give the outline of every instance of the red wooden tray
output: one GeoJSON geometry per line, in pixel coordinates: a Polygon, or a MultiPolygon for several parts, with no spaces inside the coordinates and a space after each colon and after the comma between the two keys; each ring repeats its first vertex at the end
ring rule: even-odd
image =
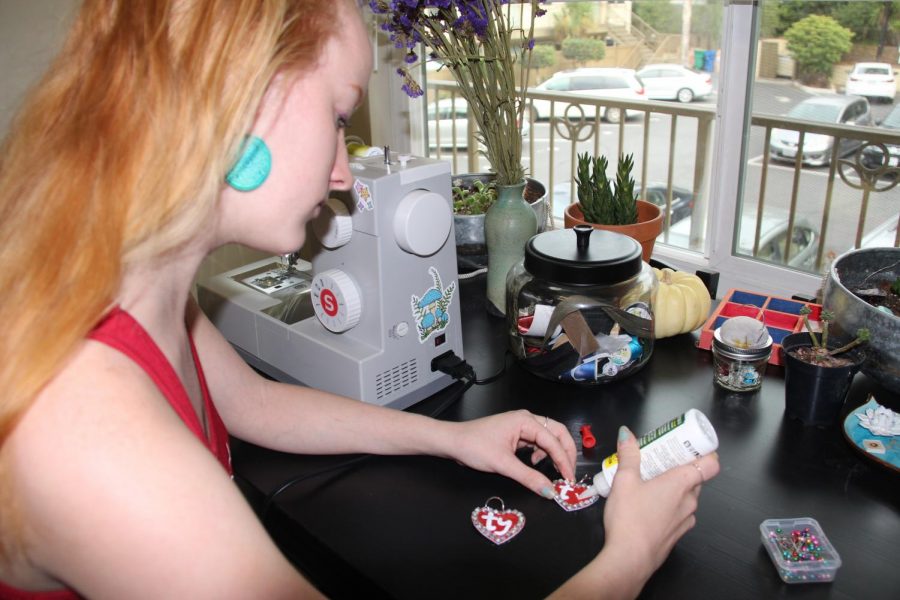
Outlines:
{"type": "Polygon", "coordinates": [[[727,319],[736,316],[748,316],[764,322],[773,340],[773,347],[768,363],[782,366],[783,360],[781,342],[787,335],[806,330],[799,310],[804,306],[808,306],[812,311],[808,318],[815,331],[820,329],[821,305],[744,290],[730,289],[702,327],[697,346],[710,351],[714,333],[727,319]]]}

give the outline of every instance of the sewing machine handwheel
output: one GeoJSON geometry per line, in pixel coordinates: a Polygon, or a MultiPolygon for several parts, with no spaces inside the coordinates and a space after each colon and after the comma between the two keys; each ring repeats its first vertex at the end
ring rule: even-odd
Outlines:
{"type": "Polygon", "coordinates": [[[399,203],[395,213],[393,222],[395,238],[399,246],[407,252],[419,256],[430,256],[442,249],[448,238],[453,224],[453,214],[448,200],[439,194],[422,189],[418,189],[407,194],[399,203]]]}
{"type": "Polygon", "coordinates": [[[336,269],[330,269],[314,276],[311,285],[311,293],[313,309],[319,321],[329,330],[336,333],[340,333],[349,330],[358,324],[361,317],[362,299],[356,283],[343,271],[336,269]]]}

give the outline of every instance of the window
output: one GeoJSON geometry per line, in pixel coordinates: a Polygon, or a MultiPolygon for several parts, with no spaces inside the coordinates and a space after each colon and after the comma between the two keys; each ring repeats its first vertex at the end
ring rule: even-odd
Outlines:
{"type": "MultiPolygon", "coordinates": [[[[872,59],[872,55],[851,57],[835,67],[832,85],[838,93],[821,93],[800,77],[800,68],[787,47],[783,30],[773,25],[780,18],[784,24],[810,14],[839,12],[834,6],[851,5],[842,10],[880,9],[885,3],[872,0],[848,3],[784,0],[697,0],[681,2],[638,1],[596,3],[594,19],[606,14],[607,39],[615,39],[602,64],[588,66],[639,68],[643,64],[668,62],[712,75],[713,95],[700,99],[687,99],[685,113],[653,114],[646,121],[638,103],[622,124],[604,122],[597,147],[591,139],[576,147],[578,152],[596,150],[610,157],[634,151],[637,166],[643,163],[640,140],[645,133],[654,139],[647,157],[646,182],[672,186],[671,206],[673,219],[678,188],[687,190],[686,215],[667,235],[668,243],[657,243],[656,255],[682,268],[712,267],[721,273],[720,289],[738,288],[759,289],[773,294],[814,293],[822,283],[820,273],[834,257],[880,230],[896,230],[900,185],[888,191],[865,193],[853,177],[846,183],[832,167],[832,148],[837,145],[838,161],[846,161],[871,135],[894,149],[900,141],[896,130],[874,130],[893,108],[889,102],[875,102],[870,109],[865,101],[853,104],[856,124],[843,136],[805,132],[804,149],[816,153],[796,169],[798,123],[809,118],[787,117],[791,108],[821,94],[847,99],[842,90],[854,63],[872,59]],[[778,129],[795,134],[793,154],[776,163],[764,143],[778,129]],[[636,59],[624,34],[612,30],[626,22],[633,36],[645,35],[657,56],[636,59]],[[779,234],[763,239],[764,224],[774,219],[786,228],[779,234]],[[689,38],[681,35],[685,6],[692,5],[689,38]],[[712,107],[709,121],[688,118],[705,106],[712,107]],[[656,23],[655,34],[644,26],[649,21],[656,23]],[[675,152],[669,152],[670,138],[676,139],[675,152]]],[[[570,149],[559,136],[549,149],[549,110],[532,127],[529,143],[537,146],[534,160],[525,167],[542,181],[552,160],[555,174],[570,173],[570,149]]],[[[534,81],[549,80],[543,90],[563,92],[581,88],[566,77],[550,78],[551,74],[574,67],[570,64],[535,73],[534,81]]],[[[570,199],[570,183],[565,179],[555,179],[552,192],[570,199]]],[[[897,64],[897,47],[886,44],[887,54],[878,60],[897,64]]],[[[400,140],[401,147],[414,149],[416,125],[411,123],[412,141],[400,140]]],[[[401,102],[398,112],[409,106],[415,123],[415,105],[401,102]]],[[[565,10],[566,1],[546,5],[554,10],[565,10]]],[[[556,118],[562,116],[566,103],[556,102],[556,118]]],[[[394,93],[381,98],[386,103],[397,99],[394,93]]],[[[626,99],[639,103],[647,98],[626,99]]]]}

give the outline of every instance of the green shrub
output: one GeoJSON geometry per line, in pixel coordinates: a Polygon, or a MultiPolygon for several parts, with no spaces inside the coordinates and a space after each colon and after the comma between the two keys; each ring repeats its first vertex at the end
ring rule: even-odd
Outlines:
{"type": "Polygon", "coordinates": [[[810,15],[793,24],[784,35],[788,42],[788,49],[796,61],[801,80],[812,83],[828,82],[834,65],[851,49],[853,34],[850,30],[843,27],[832,17],[816,15],[810,15]]]}
{"type": "Polygon", "coordinates": [[[590,60],[600,60],[604,58],[605,54],[605,41],[589,38],[577,38],[571,37],[566,39],[562,43],[561,50],[564,57],[568,59],[573,60],[578,64],[583,65],[590,60]]]}
{"type": "Polygon", "coordinates": [[[556,49],[551,45],[537,45],[532,49],[531,60],[531,65],[533,69],[538,69],[555,66],[557,60],[556,49]]]}

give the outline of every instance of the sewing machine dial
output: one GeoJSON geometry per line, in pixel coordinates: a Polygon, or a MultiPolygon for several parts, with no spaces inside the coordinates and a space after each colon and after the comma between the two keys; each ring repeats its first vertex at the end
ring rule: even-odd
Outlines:
{"type": "Polygon", "coordinates": [[[315,314],[324,327],[333,332],[340,333],[348,330],[358,324],[361,316],[361,295],[357,286],[346,273],[337,269],[330,269],[316,275],[313,279],[311,285],[312,304],[315,314]]]}
{"type": "Polygon", "coordinates": [[[338,248],[349,242],[352,236],[353,228],[352,218],[346,205],[340,200],[332,197],[327,199],[320,213],[312,223],[312,228],[316,236],[325,248],[332,249],[338,248]]]}

